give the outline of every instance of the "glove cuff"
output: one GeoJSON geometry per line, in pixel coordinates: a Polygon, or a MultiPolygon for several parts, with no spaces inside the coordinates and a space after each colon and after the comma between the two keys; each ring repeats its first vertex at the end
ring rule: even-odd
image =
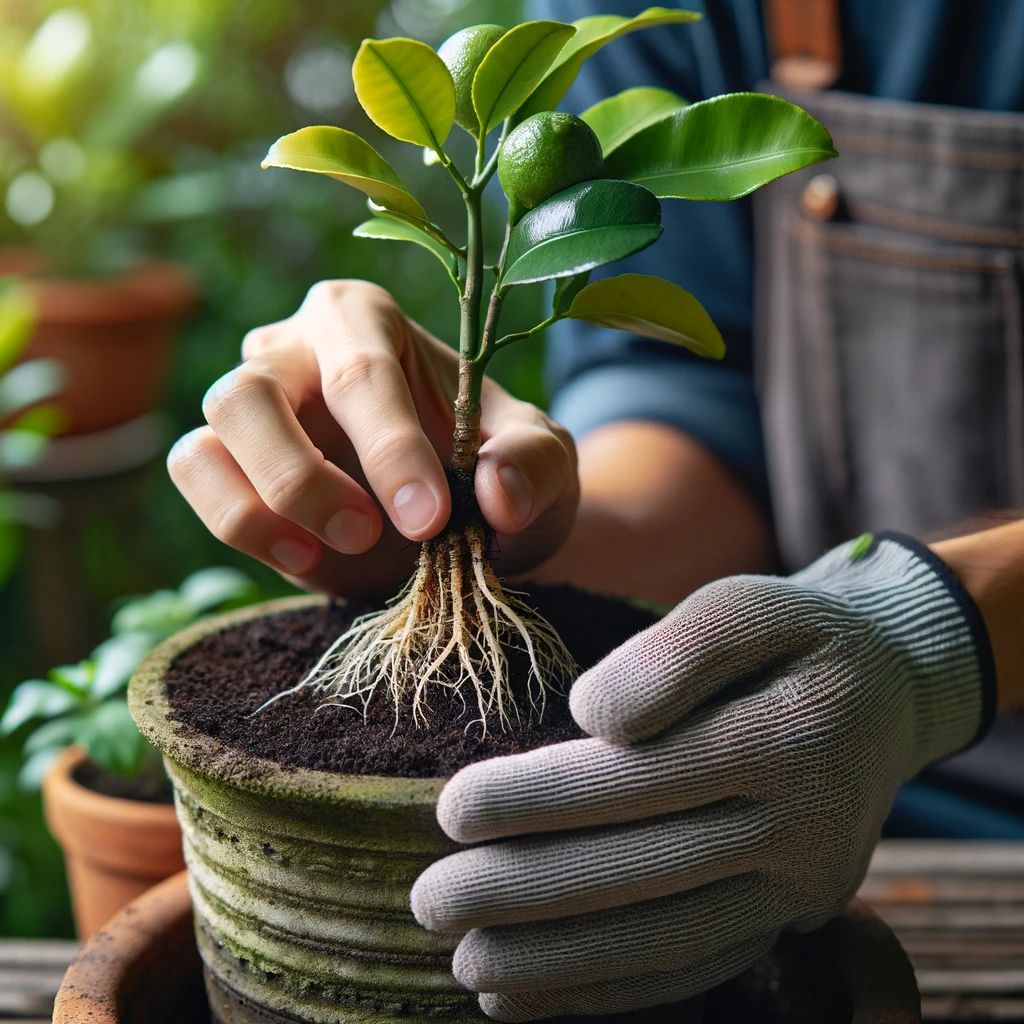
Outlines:
{"type": "Polygon", "coordinates": [[[987,733],[995,714],[996,688],[993,657],[987,630],[977,605],[947,565],[922,543],[899,533],[885,532],[841,545],[793,578],[801,583],[812,583],[836,595],[880,632],[895,660],[892,665],[893,684],[901,677],[909,680],[914,717],[912,750],[908,750],[908,774],[915,774],[921,767],[973,745],[987,733]]]}
{"type": "Polygon", "coordinates": [[[990,730],[996,717],[998,697],[994,658],[988,630],[978,606],[949,565],[940,558],[931,548],[914,538],[896,531],[884,531],[876,536],[876,542],[889,542],[899,545],[910,552],[931,569],[962,615],[967,632],[967,640],[972,651],[977,669],[980,704],[977,728],[969,740],[959,750],[966,749],[980,742],[990,730]]]}

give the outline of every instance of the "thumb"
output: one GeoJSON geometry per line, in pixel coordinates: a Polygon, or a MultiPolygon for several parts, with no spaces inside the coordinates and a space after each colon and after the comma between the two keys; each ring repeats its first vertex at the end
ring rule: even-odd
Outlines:
{"type": "Polygon", "coordinates": [[[630,639],[579,678],[570,692],[570,709],[576,721],[587,734],[618,743],[636,742],[660,734],[734,682],[751,682],[807,649],[819,634],[812,621],[801,614],[800,588],[776,577],[736,576],[713,582],[694,593],[658,623],[630,639]]]}

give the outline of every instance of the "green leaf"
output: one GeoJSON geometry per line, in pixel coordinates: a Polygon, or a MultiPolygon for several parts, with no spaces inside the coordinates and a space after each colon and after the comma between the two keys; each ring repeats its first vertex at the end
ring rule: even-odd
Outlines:
{"type": "Polygon", "coordinates": [[[662,233],[660,204],[649,191],[624,181],[599,179],[574,186],[558,194],[527,213],[514,228],[510,237],[505,270],[500,283],[501,288],[578,274],[623,258],[652,244],[662,233]]]}
{"type": "Polygon", "coordinates": [[[648,126],[665,118],[687,106],[687,101],[670,90],[654,87],[642,86],[626,90],[599,102],[586,110],[580,116],[594,131],[600,141],[605,158],[626,141],[648,126]]]}
{"type": "Polygon", "coordinates": [[[724,340],[704,308],[694,296],[680,287],[655,276],[629,273],[593,282],[581,290],[572,301],[568,314],[572,318],[680,345],[701,356],[718,359],[725,355],[724,340]]]}
{"type": "Polygon", "coordinates": [[[134,632],[114,636],[101,643],[94,651],[92,657],[95,664],[95,671],[90,694],[97,699],[102,700],[126,688],[131,674],[142,660],[162,638],[164,634],[134,632]]]}
{"type": "Polygon", "coordinates": [[[71,715],[49,721],[41,725],[30,734],[24,743],[23,750],[26,755],[32,755],[44,750],[55,748],[65,748],[75,743],[77,739],[80,722],[80,715],[71,715]]]}
{"type": "Polygon", "coordinates": [[[450,132],[455,120],[456,104],[455,86],[450,73],[441,58],[426,44],[412,39],[396,38],[383,40],[364,39],[353,62],[352,74],[357,98],[371,120],[384,131],[399,140],[433,149],[440,149],[450,132]]]}
{"type": "Polygon", "coordinates": [[[65,745],[58,745],[39,750],[27,757],[24,761],[18,773],[17,780],[19,788],[30,792],[34,792],[39,790],[46,775],[56,759],[65,750],[65,745]]]}
{"type": "Polygon", "coordinates": [[[590,277],[590,272],[588,271],[574,276],[557,279],[554,290],[552,301],[552,314],[560,317],[566,314],[574,298],[588,282],[590,277]]]}
{"type": "Polygon", "coordinates": [[[78,697],[50,681],[34,679],[25,681],[16,686],[9,699],[3,715],[0,719],[0,735],[9,735],[31,720],[40,718],[51,719],[66,712],[78,704],[78,697]]]}
{"type": "Polygon", "coordinates": [[[138,769],[144,750],[144,741],[133,720],[123,699],[115,698],[98,705],[80,720],[76,743],[82,747],[89,759],[104,769],[125,776],[133,775],[138,769]]]}
{"type": "Polygon", "coordinates": [[[635,31],[669,24],[694,22],[702,19],[698,12],[661,7],[652,7],[631,18],[618,15],[599,15],[585,18],[572,22],[578,31],[560,53],[552,68],[519,111],[520,119],[542,110],[555,109],[576,78],[584,61],[609,43],[635,31]]]}
{"type": "Polygon", "coordinates": [[[425,232],[415,226],[393,218],[383,217],[375,217],[357,226],[352,232],[353,236],[362,238],[410,242],[420,246],[434,255],[443,265],[448,276],[459,291],[459,284],[453,268],[453,256],[446,248],[425,232]]]}
{"type": "Polygon", "coordinates": [[[197,616],[230,603],[254,600],[257,596],[257,587],[253,580],[242,571],[229,567],[212,567],[195,572],[186,579],[179,588],[179,597],[197,616]]]}
{"type": "Polygon", "coordinates": [[[315,126],[302,129],[277,139],[260,166],[288,168],[327,175],[363,192],[378,205],[418,220],[427,220],[426,212],[388,162],[361,137],[344,129],[328,126],[315,126]]]}
{"type": "Polygon", "coordinates": [[[47,678],[58,685],[77,695],[86,695],[91,687],[95,672],[94,662],[89,658],[78,663],[58,666],[49,670],[47,678]]]}
{"type": "Polygon", "coordinates": [[[31,336],[35,312],[31,299],[24,289],[9,283],[0,288],[0,374],[12,365],[25,348],[31,336]]]}
{"type": "Polygon", "coordinates": [[[737,93],[717,97],[694,104],[640,132],[614,152],[606,164],[607,173],[640,183],[662,198],[724,201],[740,198],[782,175],[836,156],[831,137],[824,127],[804,110],[778,97],[755,93],[737,93]]]}
{"type": "Polygon", "coordinates": [[[64,369],[58,360],[47,358],[40,358],[27,361],[15,366],[0,376],[0,419],[5,420],[20,410],[38,402],[51,398],[60,391],[64,384],[66,377],[64,369]]]}
{"type": "Polygon", "coordinates": [[[559,53],[577,30],[571,25],[554,21],[532,21],[518,25],[507,32],[490,48],[475,73],[472,88],[473,105],[482,135],[486,135],[524,103],[550,68],[559,53]]]}
{"type": "Polygon", "coordinates": [[[196,616],[194,612],[176,591],[160,590],[123,605],[114,615],[111,632],[118,634],[137,632],[152,633],[168,636],[194,621],[196,616]]]}

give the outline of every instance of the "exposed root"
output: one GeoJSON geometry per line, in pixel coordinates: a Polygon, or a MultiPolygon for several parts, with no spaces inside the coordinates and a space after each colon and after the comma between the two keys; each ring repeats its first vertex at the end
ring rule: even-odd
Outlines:
{"type": "Polygon", "coordinates": [[[394,706],[397,723],[402,712],[411,713],[416,726],[428,725],[430,692],[442,687],[464,702],[473,700],[484,734],[492,723],[506,731],[522,721],[523,710],[515,699],[509,677],[508,651],[519,650],[526,655],[530,668],[527,688],[529,717],[541,718],[548,690],[568,684],[577,668],[553,626],[515,593],[504,589],[486,559],[486,539],[482,527],[472,523],[459,532],[448,532],[422,546],[416,574],[399,596],[384,610],[360,617],[325,653],[303,681],[267,704],[307,687],[325,695],[326,703],[353,707],[385,696],[394,706]]]}

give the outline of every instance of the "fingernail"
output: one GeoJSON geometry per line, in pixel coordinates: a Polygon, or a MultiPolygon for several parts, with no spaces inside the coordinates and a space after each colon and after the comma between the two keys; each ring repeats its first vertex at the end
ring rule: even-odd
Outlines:
{"type": "Polygon", "coordinates": [[[280,568],[293,575],[301,574],[311,566],[315,556],[315,548],[308,542],[296,539],[284,539],[276,542],[270,548],[270,556],[280,568]]]}
{"type": "Polygon", "coordinates": [[[533,490],[529,482],[520,470],[509,464],[505,464],[498,467],[497,474],[502,488],[512,508],[517,524],[525,524],[533,511],[534,501],[533,490]]]}
{"type": "Polygon", "coordinates": [[[407,533],[417,533],[429,526],[437,513],[437,501],[431,489],[424,483],[416,481],[405,485],[396,492],[393,501],[394,509],[402,530],[407,533]]]}
{"type": "Polygon", "coordinates": [[[333,546],[343,553],[358,554],[367,550],[373,533],[373,522],[368,515],[355,509],[343,509],[330,517],[323,530],[333,546]]]}

